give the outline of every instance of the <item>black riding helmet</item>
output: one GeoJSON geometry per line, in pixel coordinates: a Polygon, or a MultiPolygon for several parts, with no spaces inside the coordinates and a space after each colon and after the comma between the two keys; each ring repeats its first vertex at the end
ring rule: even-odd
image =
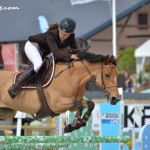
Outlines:
{"type": "Polygon", "coordinates": [[[76,26],[76,22],[71,18],[67,17],[65,18],[61,21],[59,25],[60,29],[67,33],[71,33],[74,32],[76,26]]]}

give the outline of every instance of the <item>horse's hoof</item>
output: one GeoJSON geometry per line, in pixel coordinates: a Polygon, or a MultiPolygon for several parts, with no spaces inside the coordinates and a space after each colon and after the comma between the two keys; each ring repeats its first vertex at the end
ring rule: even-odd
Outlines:
{"type": "Polygon", "coordinates": [[[67,125],[66,125],[64,129],[64,133],[68,133],[73,131],[74,129],[71,125],[71,124],[67,125]]]}
{"type": "Polygon", "coordinates": [[[86,126],[86,123],[82,122],[82,126],[86,126]]]}
{"type": "Polygon", "coordinates": [[[64,129],[64,133],[69,133],[69,128],[67,124],[64,129]]]}

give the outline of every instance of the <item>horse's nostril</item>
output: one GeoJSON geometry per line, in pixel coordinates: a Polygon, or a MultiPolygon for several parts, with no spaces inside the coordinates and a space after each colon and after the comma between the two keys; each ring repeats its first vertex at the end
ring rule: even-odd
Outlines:
{"type": "Polygon", "coordinates": [[[121,101],[115,97],[111,97],[110,101],[111,105],[116,105],[117,103],[117,102],[121,101]]]}

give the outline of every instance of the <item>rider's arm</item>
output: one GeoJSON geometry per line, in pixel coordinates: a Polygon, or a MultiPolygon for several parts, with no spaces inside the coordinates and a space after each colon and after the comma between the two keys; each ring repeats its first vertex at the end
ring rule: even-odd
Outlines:
{"type": "Polygon", "coordinates": [[[46,39],[50,50],[53,54],[55,59],[65,61],[70,61],[71,59],[75,59],[77,58],[73,55],[68,53],[68,51],[60,49],[59,49],[55,38],[54,35],[49,32],[47,32],[46,35],[46,39]]]}

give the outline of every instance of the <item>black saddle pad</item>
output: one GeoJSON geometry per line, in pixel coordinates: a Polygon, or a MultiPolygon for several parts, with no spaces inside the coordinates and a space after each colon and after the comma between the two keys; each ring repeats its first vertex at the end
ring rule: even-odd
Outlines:
{"type": "MultiPolygon", "coordinates": [[[[42,87],[45,87],[50,84],[51,81],[54,75],[55,67],[55,62],[53,57],[49,57],[48,59],[47,56],[44,60],[42,65],[40,69],[37,74],[22,87],[23,88],[36,88],[36,84],[37,80],[37,77],[39,82],[39,78],[40,79],[42,87]]],[[[14,78],[14,82],[17,82],[15,81],[19,80],[19,76],[22,74],[21,73],[17,74],[14,78]]]]}

